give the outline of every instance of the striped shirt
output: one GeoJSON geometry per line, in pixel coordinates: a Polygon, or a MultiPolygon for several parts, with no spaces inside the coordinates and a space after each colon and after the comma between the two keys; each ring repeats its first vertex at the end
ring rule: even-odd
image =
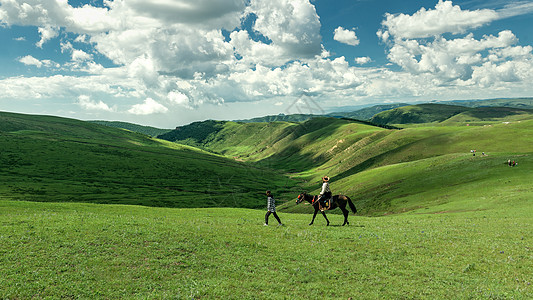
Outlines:
{"type": "Polygon", "coordinates": [[[320,195],[323,195],[328,192],[331,192],[329,185],[329,183],[328,182],[324,182],[322,186],[322,191],[321,189],[320,195]]]}
{"type": "Polygon", "coordinates": [[[271,212],[276,212],[275,205],[275,200],[273,196],[268,196],[267,201],[267,210],[271,212]]]}

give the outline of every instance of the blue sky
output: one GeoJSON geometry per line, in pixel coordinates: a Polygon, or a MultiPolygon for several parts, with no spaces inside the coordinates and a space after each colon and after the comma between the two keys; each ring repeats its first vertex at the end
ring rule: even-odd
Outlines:
{"type": "Polygon", "coordinates": [[[204,119],[242,119],[270,114],[303,112],[316,113],[335,110],[339,107],[399,102],[533,96],[533,32],[533,1],[472,0],[456,1],[286,0],[259,1],[255,0],[155,0],[77,1],[0,0],[0,90],[0,111],[55,115],[87,120],[94,119],[117,120],[168,128],[204,119]]]}

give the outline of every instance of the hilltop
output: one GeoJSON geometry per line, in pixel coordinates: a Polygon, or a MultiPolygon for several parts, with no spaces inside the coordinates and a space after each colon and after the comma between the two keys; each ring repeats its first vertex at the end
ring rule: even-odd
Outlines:
{"type": "Polygon", "coordinates": [[[487,121],[492,122],[500,120],[503,121],[510,117],[522,116],[520,118],[527,118],[533,115],[533,109],[518,108],[512,107],[486,107],[482,106],[468,107],[456,105],[438,104],[432,102],[427,104],[422,104],[405,106],[382,112],[373,116],[369,121],[379,124],[411,124],[453,122],[482,122],[487,121]]]}
{"type": "Polygon", "coordinates": [[[156,137],[165,133],[171,131],[171,129],[163,129],[149,126],[145,126],[126,122],[114,121],[110,121],[97,120],[93,121],[88,121],[90,122],[111,127],[120,128],[135,132],[141,133],[149,136],[156,137]]]}

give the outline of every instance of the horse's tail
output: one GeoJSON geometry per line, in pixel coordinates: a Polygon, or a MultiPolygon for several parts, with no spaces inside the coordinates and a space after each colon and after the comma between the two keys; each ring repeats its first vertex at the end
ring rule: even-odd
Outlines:
{"type": "Polygon", "coordinates": [[[350,208],[354,214],[357,213],[357,210],[354,204],[351,199],[347,196],[345,196],[350,207],[350,208]]]}

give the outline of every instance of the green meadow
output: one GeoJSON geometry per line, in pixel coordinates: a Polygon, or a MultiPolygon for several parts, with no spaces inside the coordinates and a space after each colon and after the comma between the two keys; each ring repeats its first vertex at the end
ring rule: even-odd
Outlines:
{"type": "Polygon", "coordinates": [[[237,207],[257,208],[265,206],[262,196],[267,188],[290,191],[296,185],[295,181],[278,172],[253,166],[195,148],[169,142],[133,132],[76,120],[46,116],[30,116],[18,114],[0,113],[0,184],[0,195],[15,200],[65,202],[86,202],[106,204],[132,204],[169,207],[237,207]]]}
{"type": "MultiPolygon", "coordinates": [[[[465,110],[450,117],[451,107],[436,107],[446,113],[447,119],[433,112],[436,122],[420,124],[390,124],[404,129],[388,129],[349,119],[314,118],[304,122],[245,123],[208,121],[165,133],[169,141],[134,132],[82,121],[54,117],[0,113],[0,299],[59,298],[186,299],[533,299],[533,258],[531,246],[533,242],[533,171],[533,119],[527,111],[497,114],[494,109],[465,110]],[[330,227],[319,214],[313,226],[308,226],[313,214],[310,205],[294,203],[301,190],[318,194],[321,176],[330,175],[332,192],[346,194],[354,201],[359,213],[349,215],[350,225],[342,227],[340,211],[329,211],[330,227]],[[271,215],[270,226],[263,226],[266,204],[265,189],[273,189],[283,226],[278,226],[271,215]],[[519,163],[514,168],[507,165],[508,159],[519,163]]],[[[408,107],[403,111],[418,111],[408,107]]]]}
{"type": "Polygon", "coordinates": [[[262,226],[263,211],[237,208],[209,208],[195,209],[153,208],[137,206],[0,201],[0,261],[0,298],[9,299],[43,298],[210,299],[388,299],[529,299],[533,297],[532,280],[533,215],[523,207],[480,211],[435,214],[422,212],[382,217],[350,216],[351,226],[340,227],[341,215],[331,215],[332,226],[326,228],[320,218],[313,227],[308,225],[311,215],[279,213],[285,226],[262,226]]]}

